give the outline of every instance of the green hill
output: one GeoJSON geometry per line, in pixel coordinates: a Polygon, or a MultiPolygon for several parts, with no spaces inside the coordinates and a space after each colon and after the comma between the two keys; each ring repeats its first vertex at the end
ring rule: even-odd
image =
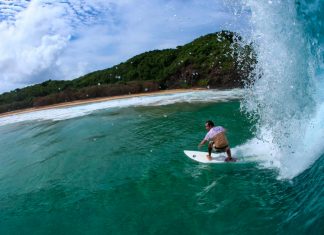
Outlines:
{"type": "Polygon", "coordinates": [[[49,80],[43,83],[4,93],[0,97],[0,112],[5,112],[24,108],[40,106],[70,101],[90,98],[110,96],[168,89],[181,88],[204,87],[224,89],[228,88],[241,87],[251,71],[256,61],[251,45],[242,45],[241,38],[234,33],[226,31],[205,35],[183,46],[179,46],[175,49],[156,50],[143,53],[136,56],[124,62],[107,69],[96,71],[70,81],[57,81],[49,80]]]}

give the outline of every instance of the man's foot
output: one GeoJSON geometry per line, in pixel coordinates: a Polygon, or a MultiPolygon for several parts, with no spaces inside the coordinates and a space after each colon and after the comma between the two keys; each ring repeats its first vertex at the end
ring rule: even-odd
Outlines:
{"type": "Polygon", "coordinates": [[[208,160],[210,160],[211,162],[212,158],[211,155],[207,155],[208,160]]]}
{"type": "Polygon", "coordinates": [[[231,158],[227,157],[226,159],[225,157],[225,162],[236,162],[236,159],[235,158],[231,158]]]}

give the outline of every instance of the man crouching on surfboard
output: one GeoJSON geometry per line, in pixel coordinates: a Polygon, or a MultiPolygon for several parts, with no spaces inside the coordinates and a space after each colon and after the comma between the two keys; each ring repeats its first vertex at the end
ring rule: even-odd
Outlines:
{"type": "Polygon", "coordinates": [[[211,153],[213,149],[217,152],[226,152],[228,157],[224,160],[227,161],[235,161],[235,159],[233,159],[231,155],[231,151],[225,133],[226,130],[221,126],[216,126],[215,128],[213,121],[209,120],[205,122],[205,127],[208,132],[205,137],[198,146],[199,148],[204,145],[207,141],[209,141],[208,148],[208,153],[207,158],[212,161],[211,153]]]}

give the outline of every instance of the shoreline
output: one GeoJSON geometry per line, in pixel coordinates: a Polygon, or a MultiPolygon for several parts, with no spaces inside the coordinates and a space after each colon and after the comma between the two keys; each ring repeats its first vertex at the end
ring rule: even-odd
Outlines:
{"type": "Polygon", "coordinates": [[[189,89],[176,89],[164,90],[141,93],[133,94],[121,95],[106,97],[92,98],[83,100],[79,100],[61,103],[50,105],[43,106],[31,108],[17,110],[3,113],[0,113],[0,118],[5,117],[17,115],[27,113],[51,109],[69,107],[87,104],[102,102],[119,99],[124,99],[136,97],[143,97],[153,95],[155,95],[172,94],[190,92],[194,91],[198,91],[209,90],[205,88],[191,88],[189,89]]]}

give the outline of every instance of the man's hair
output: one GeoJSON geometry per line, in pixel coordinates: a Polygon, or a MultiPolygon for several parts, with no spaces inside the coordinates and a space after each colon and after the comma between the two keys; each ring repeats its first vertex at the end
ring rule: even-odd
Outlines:
{"type": "Polygon", "coordinates": [[[205,124],[208,124],[208,126],[214,127],[214,125],[213,121],[209,120],[205,122],[207,123],[205,124]]]}

